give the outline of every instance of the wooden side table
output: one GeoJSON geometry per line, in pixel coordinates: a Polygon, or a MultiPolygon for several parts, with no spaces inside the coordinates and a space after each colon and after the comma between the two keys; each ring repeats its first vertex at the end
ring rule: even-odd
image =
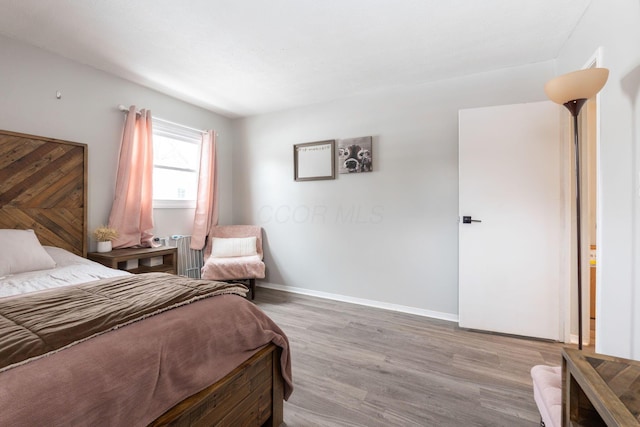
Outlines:
{"type": "Polygon", "coordinates": [[[87,258],[111,268],[128,271],[132,273],[163,272],[177,274],[177,247],[162,246],[155,248],[135,248],[115,249],[109,252],[92,252],[87,254],[87,258]],[[130,261],[137,260],[137,265],[131,265],[130,261]],[[162,258],[161,262],[157,261],[162,258]]]}
{"type": "Polygon", "coordinates": [[[574,349],[564,348],[563,353],[562,375],[563,379],[563,426],[622,426],[627,427],[640,426],[640,362],[631,360],[593,353],[587,353],[574,349]]]}

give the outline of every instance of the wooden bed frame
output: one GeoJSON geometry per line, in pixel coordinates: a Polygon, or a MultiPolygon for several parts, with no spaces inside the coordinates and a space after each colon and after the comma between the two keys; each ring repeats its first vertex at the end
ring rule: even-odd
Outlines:
{"type": "Polygon", "coordinates": [[[269,344],[222,379],[204,390],[181,402],[153,422],[150,426],[229,426],[233,427],[250,425],[276,427],[283,422],[283,384],[280,369],[280,349],[273,344],[269,344]]]}
{"type": "Polygon", "coordinates": [[[0,131],[0,228],[13,229],[34,229],[42,245],[57,246],[81,256],[86,256],[87,250],[87,149],[86,145],[47,138],[4,131],[0,131]]]}
{"type": "MultiPolygon", "coordinates": [[[[87,146],[83,144],[0,130],[0,228],[19,229],[33,229],[43,245],[60,247],[81,256],[86,256],[88,243],[87,236],[87,198],[88,164],[87,146]]],[[[176,405],[149,425],[156,426],[235,426],[242,425],[279,426],[283,421],[283,381],[280,369],[280,348],[270,343],[248,359],[222,379],[176,405]]]]}

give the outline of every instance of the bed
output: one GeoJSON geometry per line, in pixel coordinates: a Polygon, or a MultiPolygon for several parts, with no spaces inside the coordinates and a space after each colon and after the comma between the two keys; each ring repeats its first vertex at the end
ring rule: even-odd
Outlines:
{"type": "MultiPolygon", "coordinates": [[[[87,146],[80,144],[0,130],[0,230],[32,233],[44,255],[37,250],[29,251],[42,255],[42,264],[16,256],[15,264],[27,263],[26,271],[5,269],[0,276],[0,320],[0,329],[10,330],[0,341],[0,383],[0,425],[267,425],[280,425],[283,418],[283,401],[292,391],[289,351],[286,336],[277,325],[243,296],[247,292],[245,287],[176,277],[162,273],[135,276],[86,260],[87,146]],[[144,309],[109,323],[101,321],[115,317],[102,306],[94,306],[94,300],[104,300],[107,308],[132,313],[117,307],[126,305],[144,309]],[[44,351],[23,345],[23,341],[37,341],[44,351]],[[177,299],[177,287],[185,294],[177,299]],[[59,348],[48,348],[53,341],[59,348]]],[[[6,251],[3,260],[16,254],[6,251]]]]}

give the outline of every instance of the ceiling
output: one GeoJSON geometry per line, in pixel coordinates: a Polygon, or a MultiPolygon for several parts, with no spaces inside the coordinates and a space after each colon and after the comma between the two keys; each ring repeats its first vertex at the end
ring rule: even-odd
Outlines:
{"type": "Polygon", "coordinates": [[[227,0],[0,0],[0,34],[31,44],[230,117],[254,115],[369,93],[422,84],[449,78],[554,59],[592,0],[227,0]]]}

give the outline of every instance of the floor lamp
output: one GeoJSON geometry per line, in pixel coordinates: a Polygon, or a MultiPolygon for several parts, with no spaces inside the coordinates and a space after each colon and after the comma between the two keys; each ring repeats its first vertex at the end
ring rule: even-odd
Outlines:
{"type": "Polygon", "coordinates": [[[547,82],[544,88],[546,94],[553,102],[563,105],[567,108],[573,117],[575,170],[576,186],[576,218],[577,230],[576,234],[577,256],[577,276],[578,320],[578,348],[582,350],[582,273],[581,250],[581,218],[580,149],[578,122],[578,116],[583,105],[600,91],[606,83],[609,72],[606,68],[589,68],[559,76],[547,82]]]}

